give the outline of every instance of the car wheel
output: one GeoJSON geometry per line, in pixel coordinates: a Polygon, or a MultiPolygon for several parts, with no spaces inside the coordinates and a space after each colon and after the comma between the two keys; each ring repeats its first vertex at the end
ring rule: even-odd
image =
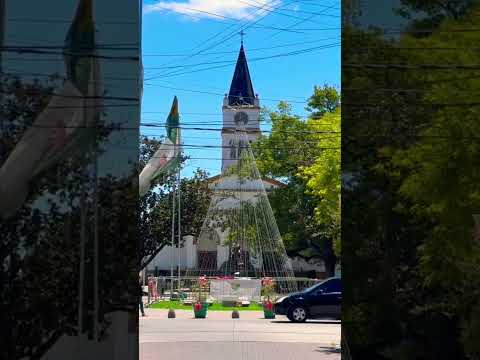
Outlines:
{"type": "Polygon", "coordinates": [[[293,322],[301,323],[306,321],[307,317],[307,312],[305,308],[300,306],[295,306],[290,309],[288,314],[288,318],[293,322]]]}

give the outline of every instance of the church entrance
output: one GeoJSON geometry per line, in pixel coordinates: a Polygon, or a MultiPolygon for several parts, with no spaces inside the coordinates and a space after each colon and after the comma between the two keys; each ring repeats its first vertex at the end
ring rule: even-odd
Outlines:
{"type": "Polygon", "coordinates": [[[220,243],[220,239],[217,233],[214,229],[210,229],[210,230],[202,232],[198,240],[197,251],[197,266],[201,274],[205,274],[205,275],[214,273],[217,269],[217,247],[220,243]]]}
{"type": "Polygon", "coordinates": [[[197,255],[199,272],[206,275],[216,271],[217,269],[217,251],[198,251],[197,255]]]}

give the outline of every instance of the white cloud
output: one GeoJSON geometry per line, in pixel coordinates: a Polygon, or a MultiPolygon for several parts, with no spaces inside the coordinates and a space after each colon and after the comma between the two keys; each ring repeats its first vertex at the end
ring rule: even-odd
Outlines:
{"type": "Polygon", "coordinates": [[[270,9],[279,4],[281,0],[207,0],[189,0],[185,1],[174,1],[170,2],[162,1],[144,6],[144,13],[171,11],[185,15],[191,15],[197,18],[214,18],[221,21],[225,17],[246,20],[255,18],[264,14],[270,9]]]}

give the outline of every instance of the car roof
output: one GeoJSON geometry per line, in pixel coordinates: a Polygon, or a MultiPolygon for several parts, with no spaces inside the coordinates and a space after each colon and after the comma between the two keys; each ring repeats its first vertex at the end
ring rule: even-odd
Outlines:
{"type": "Polygon", "coordinates": [[[316,284],[313,285],[312,288],[315,288],[320,286],[328,281],[335,280],[340,280],[341,282],[341,278],[339,277],[328,277],[330,278],[326,278],[320,281],[316,284]]]}

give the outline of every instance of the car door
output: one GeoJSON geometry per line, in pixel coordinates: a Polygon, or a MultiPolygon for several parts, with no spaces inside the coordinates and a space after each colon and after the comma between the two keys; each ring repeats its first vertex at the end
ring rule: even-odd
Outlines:
{"type": "Polygon", "coordinates": [[[322,284],[318,288],[314,289],[310,295],[310,312],[311,316],[317,317],[322,316],[331,316],[336,317],[340,315],[341,311],[341,279],[331,279],[322,284]]]}

